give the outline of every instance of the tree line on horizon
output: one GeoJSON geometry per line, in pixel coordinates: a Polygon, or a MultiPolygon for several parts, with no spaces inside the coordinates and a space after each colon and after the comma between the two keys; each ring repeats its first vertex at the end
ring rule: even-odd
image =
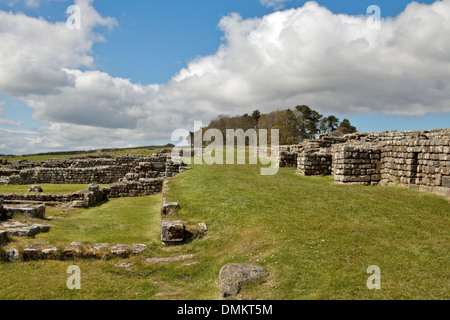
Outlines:
{"type": "Polygon", "coordinates": [[[299,144],[308,139],[313,139],[320,134],[329,134],[339,136],[357,132],[357,128],[353,126],[348,119],[341,120],[333,115],[325,116],[305,105],[298,105],[293,110],[289,109],[274,111],[263,115],[259,110],[255,110],[251,115],[247,113],[243,115],[235,116],[220,115],[215,119],[203,130],[214,129],[219,129],[225,137],[227,128],[236,130],[241,129],[245,131],[252,129],[258,130],[263,129],[271,130],[278,129],[280,134],[280,145],[288,145],[299,144]]]}

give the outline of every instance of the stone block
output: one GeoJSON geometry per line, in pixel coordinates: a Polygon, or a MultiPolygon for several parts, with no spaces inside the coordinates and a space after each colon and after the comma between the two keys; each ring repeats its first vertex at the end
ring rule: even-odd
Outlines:
{"type": "Polygon", "coordinates": [[[446,177],[442,177],[442,183],[443,187],[445,187],[450,188],[450,176],[444,176],[446,177]]]}
{"type": "Polygon", "coordinates": [[[34,186],[30,186],[30,189],[29,187],[28,192],[44,193],[43,192],[43,190],[41,186],[37,185],[32,185],[34,186]]]}
{"type": "Polygon", "coordinates": [[[129,245],[119,244],[115,246],[111,249],[111,254],[114,256],[116,256],[124,258],[127,256],[127,250],[129,249],[129,245]]]}
{"type": "Polygon", "coordinates": [[[249,283],[258,279],[265,276],[264,269],[260,267],[246,264],[228,264],[220,270],[219,277],[219,294],[222,299],[227,299],[235,297],[239,294],[245,284],[249,283]]]}
{"type": "Polygon", "coordinates": [[[133,255],[138,255],[142,253],[148,249],[148,247],[146,245],[142,244],[136,244],[132,246],[131,250],[133,255]]]}
{"type": "Polygon", "coordinates": [[[177,213],[175,212],[181,208],[177,202],[166,202],[164,198],[163,201],[161,213],[163,215],[171,215],[177,213]]]}
{"type": "Polygon", "coordinates": [[[185,233],[185,226],[183,222],[179,221],[173,221],[165,220],[162,222],[161,233],[161,240],[165,243],[179,243],[184,241],[185,233]]]}
{"type": "Polygon", "coordinates": [[[11,262],[15,262],[20,259],[19,252],[16,248],[12,248],[5,251],[5,257],[6,261],[11,262]]]}

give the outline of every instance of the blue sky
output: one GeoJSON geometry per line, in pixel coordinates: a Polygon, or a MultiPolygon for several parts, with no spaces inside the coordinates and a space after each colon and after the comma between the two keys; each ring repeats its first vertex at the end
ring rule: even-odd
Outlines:
{"type": "MultiPolygon", "coordinates": [[[[239,68],[230,62],[239,60],[232,52],[242,50],[243,57],[253,54],[246,41],[251,41],[248,34],[269,31],[277,25],[274,21],[286,21],[293,18],[288,9],[301,10],[307,1],[219,0],[113,1],[109,0],[77,1],[89,19],[89,28],[84,27],[73,41],[66,43],[51,33],[54,27],[66,21],[66,9],[74,1],[38,0],[0,0],[0,12],[23,28],[15,28],[0,19],[0,37],[9,40],[3,49],[4,71],[0,61],[0,70],[18,83],[14,87],[6,80],[0,82],[0,137],[0,153],[20,153],[96,147],[119,147],[170,142],[170,132],[181,126],[191,130],[194,118],[206,122],[219,113],[242,114],[257,108],[267,111],[307,104],[323,113],[347,117],[362,131],[430,129],[449,127],[450,113],[444,102],[450,102],[448,90],[435,91],[449,79],[438,72],[439,65],[447,67],[448,58],[410,74],[408,65],[398,67],[405,78],[392,79],[369,70],[368,77],[373,77],[360,91],[353,82],[343,89],[347,92],[334,101],[333,92],[343,85],[339,78],[346,78],[345,65],[338,60],[329,75],[325,69],[315,73],[306,66],[299,67],[299,72],[311,73],[310,79],[317,77],[335,81],[318,88],[320,84],[297,95],[294,88],[286,96],[283,87],[266,91],[257,85],[262,76],[265,86],[272,86],[264,71],[265,64],[252,66],[252,70],[258,70],[253,77],[249,70],[238,85],[225,78],[239,68]],[[43,43],[37,51],[33,46],[40,43],[25,30],[36,30],[37,17],[41,20],[43,43]],[[219,92],[213,96],[210,92],[222,87],[240,88],[255,80],[244,93],[219,92]],[[29,72],[26,66],[30,59],[40,62],[42,68],[29,72]],[[430,96],[429,101],[413,101],[422,89],[430,96]],[[265,91],[264,102],[253,97],[258,90],[265,91]],[[10,52],[23,51],[24,60],[20,61],[10,52]],[[81,91],[73,81],[90,82],[81,91]],[[73,71],[63,75],[52,74],[65,68],[73,71]],[[424,83],[422,77],[437,78],[432,84],[424,83]],[[210,71],[221,76],[207,78],[202,75],[210,71]],[[29,78],[42,83],[37,89],[35,82],[28,85],[29,78]],[[352,85],[359,98],[352,100],[352,85]],[[62,94],[53,93],[54,88],[61,88],[62,94]],[[193,94],[188,103],[182,97],[193,94]],[[374,90],[364,100],[364,92],[374,90]],[[112,90],[122,93],[117,96],[110,94],[112,90]],[[108,87],[108,92],[94,89],[108,87]],[[114,106],[108,106],[107,101],[114,101],[114,106]],[[404,85],[396,92],[395,87],[400,84],[404,85]],[[387,107],[374,107],[378,103],[387,107]],[[76,133],[77,139],[69,138],[76,133]]],[[[371,45],[374,37],[385,38],[393,32],[403,35],[406,19],[395,19],[400,14],[409,17],[416,15],[429,23],[433,23],[427,6],[403,12],[411,0],[334,1],[316,1],[320,7],[310,6],[315,17],[324,16],[323,31],[311,25],[311,32],[318,31],[315,39],[324,38],[322,47],[333,41],[333,23],[338,14],[367,18],[366,10],[371,5],[379,5],[386,26],[380,30],[385,36],[364,33],[371,45]]],[[[296,49],[280,42],[286,52],[286,59],[282,51],[275,53],[276,66],[300,65],[305,59],[320,63],[302,52],[302,59],[294,54],[296,49]]],[[[431,46],[407,34],[387,42],[379,51],[390,49],[393,40],[400,43],[394,52],[398,55],[407,48],[431,46]]],[[[364,78],[365,57],[357,56],[351,73],[364,78]]],[[[390,73],[399,65],[396,61],[383,64],[379,66],[390,73]]],[[[300,44],[303,38],[297,38],[299,52],[309,44],[300,44]]],[[[440,32],[442,26],[434,26],[428,32],[440,32]]],[[[308,28],[307,17],[298,26],[308,28]]],[[[417,31],[411,34],[419,34],[421,29],[410,19],[417,31]]],[[[300,89],[307,79],[297,79],[300,89]]],[[[417,1],[430,6],[436,1],[417,1]]],[[[294,27],[286,23],[285,30],[292,31],[294,27]]],[[[410,61],[422,61],[419,54],[410,61]]],[[[372,68],[377,68],[377,62],[372,62],[372,68]]]]}

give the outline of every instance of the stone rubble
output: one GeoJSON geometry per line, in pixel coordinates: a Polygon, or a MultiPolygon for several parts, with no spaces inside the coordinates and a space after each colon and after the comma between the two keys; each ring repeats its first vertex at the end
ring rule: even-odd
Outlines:
{"type": "Polygon", "coordinates": [[[219,294],[222,299],[230,299],[235,297],[239,294],[242,289],[244,285],[261,278],[265,276],[265,272],[263,268],[256,266],[245,264],[227,264],[220,270],[219,277],[219,294]]]}
{"type": "MultiPolygon", "coordinates": [[[[96,244],[92,245],[84,245],[79,242],[75,242],[68,245],[52,245],[48,243],[40,243],[26,244],[22,249],[13,244],[9,244],[7,241],[3,243],[4,247],[4,252],[3,257],[0,253],[0,261],[14,262],[20,260],[24,261],[39,260],[60,260],[64,261],[82,259],[109,259],[117,257],[118,258],[127,258],[132,255],[142,255],[148,250],[147,246],[143,244],[125,245],[96,244]]],[[[6,236],[6,232],[0,231],[0,238],[1,240],[4,233],[6,236]]]]}

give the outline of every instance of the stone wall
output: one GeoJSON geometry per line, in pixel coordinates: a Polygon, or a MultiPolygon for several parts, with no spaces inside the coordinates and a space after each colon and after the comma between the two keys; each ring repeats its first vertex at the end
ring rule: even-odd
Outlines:
{"type": "MultiPolygon", "coordinates": [[[[289,167],[295,156],[290,153],[297,154],[297,171],[303,175],[334,175],[336,181],[342,183],[404,186],[434,193],[445,196],[450,197],[450,129],[441,129],[426,131],[409,131],[403,132],[391,131],[372,133],[357,133],[339,137],[323,135],[312,141],[305,141],[302,145],[281,146],[278,153],[275,148],[270,148],[269,156],[277,159],[280,163],[280,167],[289,167]],[[289,161],[285,158],[289,153],[289,161]]],[[[256,151],[260,155],[265,155],[263,148],[256,151]]]]}
{"type": "Polygon", "coordinates": [[[41,203],[52,202],[59,203],[70,202],[70,194],[46,194],[42,193],[34,194],[18,194],[11,193],[7,194],[1,194],[5,201],[11,202],[43,202],[41,203]]]}
{"type": "Polygon", "coordinates": [[[136,197],[141,196],[147,196],[156,194],[160,193],[162,189],[163,180],[162,178],[150,179],[142,178],[137,181],[135,180],[125,180],[111,185],[110,188],[104,188],[108,198],[136,197]]]}
{"type": "Polygon", "coordinates": [[[438,135],[436,134],[429,139],[417,140],[419,139],[386,141],[382,147],[381,162],[381,185],[387,185],[391,184],[411,187],[425,191],[429,191],[444,195],[450,196],[450,134],[444,135],[438,135]]]}
{"type": "Polygon", "coordinates": [[[19,203],[45,203],[49,205],[55,205],[67,203],[74,203],[80,207],[90,207],[98,202],[107,199],[108,194],[101,190],[98,185],[93,184],[88,186],[88,189],[78,191],[73,193],[67,194],[47,194],[41,193],[19,194],[2,194],[1,197],[10,204],[19,203]]]}
{"type": "Polygon", "coordinates": [[[40,163],[18,161],[6,166],[2,166],[0,173],[0,184],[9,185],[44,184],[88,184],[92,183],[107,184],[115,183],[124,177],[129,173],[139,174],[141,178],[172,177],[180,172],[180,164],[170,160],[169,156],[165,154],[158,154],[153,156],[125,155],[114,158],[108,157],[102,158],[96,157],[74,158],[59,160],[55,159],[40,163]]]}
{"type": "Polygon", "coordinates": [[[35,219],[45,219],[46,217],[46,206],[43,204],[23,204],[21,205],[8,205],[4,207],[7,213],[7,217],[10,218],[14,216],[16,214],[22,214],[30,218],[35,219]]]}
{"type": "Polygon", "coordinates": [[[343,183],[364,184],[378,184],[381,178],[380,172],[381,168],[381,163],[380,158],[381,150],[376,148],[366,147],[352,147],[345,145],[335,148],[333,163],[335,181],[343,183]]]}
{"type": "Polygon", "coordinates": [[[298,159],[297,172],[303,175],[308,176],[331,175],[332,171],[332,154],[326,154],[306,152],[299,154],[298,159]]]}

